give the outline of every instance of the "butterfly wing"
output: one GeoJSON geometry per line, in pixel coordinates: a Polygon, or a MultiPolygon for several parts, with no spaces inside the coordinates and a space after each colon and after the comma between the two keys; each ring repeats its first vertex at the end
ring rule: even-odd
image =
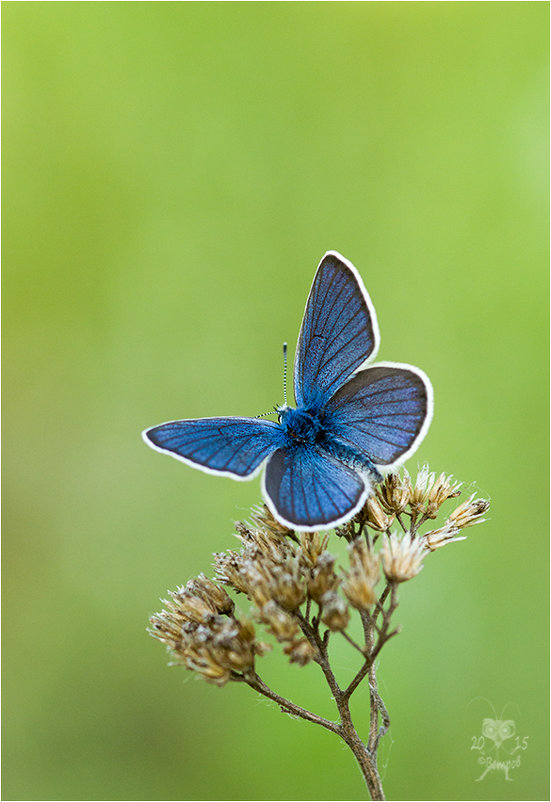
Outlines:
{"type": "Polygon", "coordinates": [[[404,460],[414,452],[425,435],[432,419],[433,401],[432,386],[427,376],[419,369],[412,366],[395,363],[380,363],[357,373],[335,393],[326,405],[327,427],[331,435],[362,451],[377,465],[388,466],[404,460]]]}
{"type": "Polygon", "coordinates": [[[148,429],[143,434],[144,441],[156,450],[170,455],[192,466],[207,472],[226,475],[239,480],[251,479],[265,458],[283,444],[283,434],[280,426],[276,422],[244,417],[220,417],[168,422],[148,429]]]}
{"type": "Polygon", "coordinates": [[[277,449],[268,460],[263,482],[263,490],[268,505],[276,518],[291,528],[310,531],[338,524],[347,519],[364,504],[368,491],[360,475],[348,467],[315,448],[294,448],[287,447],[277,449]]]}
{"type": "Polygon", "coordinates": [[[346,381],[350,374],[377,351],[379,343],[379,334],[375,311],[359,275],[353,265],[336,252],[328,251],[320,262],[307,302],[298,342],[294,368],[294,384],[297,407],[322,407],[327,399],[346,381]]]}

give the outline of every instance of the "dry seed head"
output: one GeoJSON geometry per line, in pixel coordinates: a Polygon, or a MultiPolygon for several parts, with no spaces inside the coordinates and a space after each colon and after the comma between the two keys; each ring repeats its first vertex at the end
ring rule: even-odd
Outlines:
{"type": "Polygon", "coordinates": [[[411,539],[409,535],[399,536],[393,532],[384,542],[381,549],[381,554],[383,570],[389,582],[397,583],[409,580],[418,574],[422,568],[422,561],[428,552],[420,539],[411,539]]]}
{"type": "Polygon", "coordinates": [[[251,618],[244,616],[238,621],[238,630],[240,639],[244,642],[253,643],[255,639],[255,631],[253,622],[251,618]]]}
{"type": "Polygon", "coordinates": [[[263,641],[256,641],[254,645],[254,649],[255,655],[262,657],[273,649],[272,645],[267,643],[263,641]]]}
{"type": "Polygon", "coordinates": [[[217,613],[216,607],[211,601],[207,601],[189,591],[186,587],[179,587],[175,592],[169,592],[170,598],[170,602],[163,601],[175,618],[179,618],[183,621],[191,621],[199,624],[207,621],[217,613]]]}
{"type": "Polygon", "coordinates": [[[426,514],[429,518],[436,518],[440,507],[447,499],[456,497],[460,495],[461,482],[453,481],[453,475],[446,476],[443,472],[436,480],[429,492],[426,514]]]}
{"type": "MultiPolygon", "coordinates": [[[[231,677],[231,672],[247,672],[253,669],[255,654],[259,652],[255,639],[254,628],[251,621],[245,618],[242,622],[226,615],[210,614],[201,622],[197,621],[196,609],[192,603],[193,599],[187,590],[180,589],[171,595],[173,599],[177,599],[179,605],[185,605],[186,614],[193,609],[193,615],[182,621],[180,614],[180,606],[176,615],[171,601],[169,610],[164,610],[151,618],[150,634],[168,646],[177,663],[182,663],[189,669],[198,673],[207,681],[223,686],[231,677]]],[[[202,603],[201,599],[194,600],[202,603]]]]}
{"type": "Polygon", "coordinates": [[[410,501],[413,490],[408,472],[404,468],[404,474],[401,478],[399,473],[392,473],[388,474],[384,481],[377,489],[377,496],[383,507],[390,513],[400,514],[404,510],[410,501]]]}
{"type": "Polygon", "coordinates": [[[422,539],[424,544],[431,552],[450,543],[467,539],[464,537],[456,537],[460,531],[458,527],[446,523],[444,526],[438,529],[430,531],[424,534],[422,539]]]}
{"type": "Polygon", "coordinates": [[[394,515],[389,516],[385,513],[376,497],[377,496],[370,496],[367,501],[364,507],[366,521],[370,527],[378,531],[386,531],[391,525],[394,520],[394,515]]]}
{"type": "Polygon", "coordinates": [[[328,552],[324,552],[317,561],[316,565],[307,581],[307,588],[309,596],[318,603],[323,595],[337,587],[339,580],[334,570],[334,565],[336,558],[328,552]]]}
{"type": "Polygon", "coordinates": [[[299,558],[302,565],[307,568],[314,568],[320,557],[326,549],[329,538],[329,533],[325,533],[322,537],[318,531],[313,532],[300,532],[300,543],[299,558]]]}
{"type": "Polygon", "coordinates": [[[417,513],[421,512],[424,508],[428,500],[429,494],[435,479],[435,474],[429,471],[429,466],[425,464],[418,472],[415,485],[413,489],[410,504],[412,512],[417,513]]]}
{"type": "Polygon", "coordinates": [[[272,574],[267,568],[266,564],[259,559],[255,560],[249,559],[244,560],[240,570],[240,575],[247,597],[252,601],[260,608],[273,599],[274,589],[274,582],[272,574]]]}
{"type": "Polygon", "coordinates": [[[286,612],[279,607],[275,601],[269,601],[259,610],[259,618],[269,629],[279,642],[292,641],[298,634],[299,630],[297,622],[286,612]]]}
{"type": "Polygon", "coordinates": [[[306,585],[303,577],[299,569],[299,564],[297,559],[287,559],[284,565],[278,566],[274,566],[272,577],[272,598],[280,604],[284,608],[291,611],[296,610],[305,601],[306,595],[306,585]]]}
{"type": "Polygon", "coordinates": [[[375,587],[380,577],[380,563],[379,556],[374,554],[363,539],[358,538],[348,547],[350,564],[350,569],[345,573],[345,577],[342,583],[342,589],[349,601],[355,608],[360,610],[365,609],[376,601],[375,587]]]}
{"type": "Polygon", "coordinates": [[[147,630],[151,636],[154,637],[172,649],[177,650],[182,640],[182,622],[166,611],[164,610],[159,613],[154,615],[150,619],[151,628],[147,630]]]}
{"type": "Polygon", "coordinates": [[[226,666],[220,664],[207,647],[193,644],[188,647],[184,656],[184,665],[190,670],[194,671],[202,676],[206,681],[219,686],[225,685],[230,680],[230,669],[226,666]]]}
{"type": "Polygon", "coordinates": [[[329,591],[320,598],[321,617],[324,624],[332,631],[340,631],[345,629],[349,622],[350,617],[348,608],[344,600],[337,595],[335,591],[329,591]]]}
{"type": "Polygon", "coordinates": [[[289,533],[294,531],[286,527],[274,518],[274,517],[266,504],[253,507],[251,511],[251,521],[254,527],[261,530],[267,530],[273,534],[282,537],[287,537],[289,533]]]}
{"type": "Polygon", "coordinates": [[[481,516],[485,514],[488,510],[490,505],[489,501],[482,499],[474,499],[475,494],[472,494],[469,498],[454,510],[448,518],[446,523],[461,529],[486,521],[481,516]]]}
{"type": "Polygon", "coordinates": [[[214,611],[221,614],[231,614],[235,606],[233,601],[224,589],[201,573],[198,577],[189,581],[186,586],[186,591],[190,594],[198,597],[213,608],[214,611]]]}
{"type": "Polygon", "coordinates": [[[296,663],[302,667],[313,660],[317,653],[316,650],[306,638],[300,638],[284,647],[284,651],[289,657],[291,663],[296,663]]]}
{"type": "Polygon", "coordinates": [[[236,551],[228,551],[214,554],[214,562],[216,577],[219,581],[228,585],[238,592],[247,594],[247,585],[242,573],[242,555],[236,551]]]}

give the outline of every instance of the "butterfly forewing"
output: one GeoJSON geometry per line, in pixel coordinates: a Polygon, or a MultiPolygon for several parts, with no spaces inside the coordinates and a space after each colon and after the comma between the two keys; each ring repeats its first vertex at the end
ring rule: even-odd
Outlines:
{"type": "Polygon", "coordinates": [[[416,447],[426,432],[432,416],[432,387],[426,376],[418,369],[410,366],[388,365],[381,363],[359,372],[335,393],[326,406],[331,434],[362,450],[377,465],[385,466],[406,458],[416,447]]]}
{"type": "Polygon", "coordinates": [[[264,460],[283,443],[283,433],[280,426],[276,422],[243,417],[222,417],[168,422],[147,430],[144,434],[144,439],[157,450],[168,453],[177,458],[209,472],[227,474],[236,478],[249,478],[264,460]]]}
{"type": "Polygon", "coordinates": [[[318,529],[328,525],[334,525],[344,518],[348,517],[363,504],[367,493],[365,485],[360,476],[348,467],[316,449],[282,448],[274,452],[268,461],[264,481],[264,489],[269,505],[276,516],[291,528],[308,529],[318,529]]]}
{"type": "Polygon", "coordinates": [[[294,375],[295,396],[298,407],[321,407],[330,396],[345,382],[352,372],[377,351],[379,340],[378,328],[374,309],[359,277],[352,265],[334,252],[328,252],[319,265],[307,303],[296,352],[294,375]]]}

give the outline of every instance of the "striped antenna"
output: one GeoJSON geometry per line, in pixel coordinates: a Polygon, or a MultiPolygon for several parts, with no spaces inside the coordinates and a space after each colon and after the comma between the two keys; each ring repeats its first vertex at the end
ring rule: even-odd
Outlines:
{"type": "Polygon", "coordinates": [[[287,344],[285,341],[283,344],[284,372],[283,375],[283,387],[284,403],[284,407],[275,407],[272,411],[259,414],[253,417],[257,418],[261,418],[275,413],[279,415],[279,411],[287,407],[287,394],[286,389],[287,367],[287,344]]]}

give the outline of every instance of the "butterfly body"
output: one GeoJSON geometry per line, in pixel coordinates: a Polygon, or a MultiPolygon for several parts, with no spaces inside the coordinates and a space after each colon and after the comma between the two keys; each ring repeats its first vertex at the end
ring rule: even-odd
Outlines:
{"type": "Polygon", "coordinates": [[[250,479],[266,464],[262,487],[266,502],[277,519],[289,528],[310,531],[343,523],[362,507],[376,482],[383,480],[382,471],[406,459],[416,448],[427,431],[432,415],[432,385],[421,369],[397,363],[380,363],[365,367],[365,362],[373,360],[379,346],[379,332],[374,307],[354,266],[339,254],[330,250],[320,262],[306,306],[295,357],[294,384],[296,407],[276,406],[278,422],[253,418],[209,418],[168,422],[144,431],[144,439],[150,446],[201,470],[242,480],[250,479]]]}
{"type": "Polygon", "coordinates": [[[316,448],[338,459],[359,471],[363,470],[371,474],[376,481],[382,481],[382,476],[368,455],[342,441],[333,434],[334,426],[331,420],[331,416],[323,409],[297,409],[286,406],[277,409],[281,424],[286,436],[286,445],[288,449],[299,448],[316,448]]]}

